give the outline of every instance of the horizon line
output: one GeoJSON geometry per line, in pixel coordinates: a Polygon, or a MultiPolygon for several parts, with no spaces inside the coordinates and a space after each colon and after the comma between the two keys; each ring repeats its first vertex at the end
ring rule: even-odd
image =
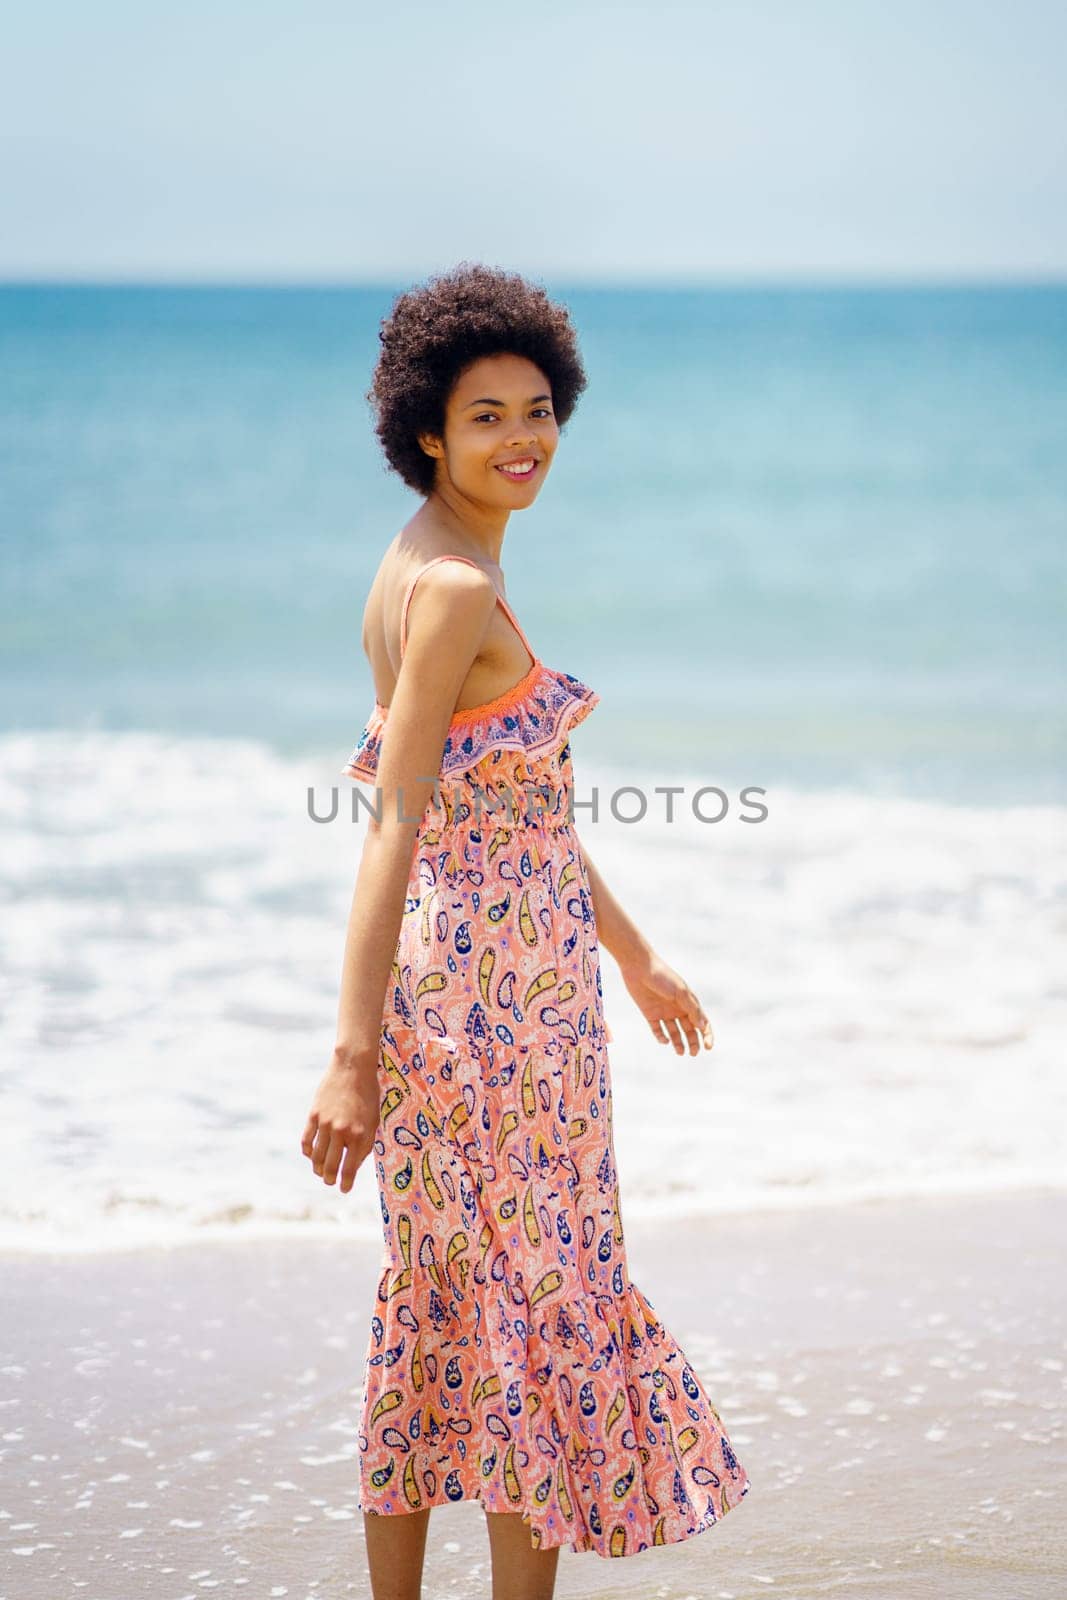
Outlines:
{"type": "MultiPolygon", "coordinates": [[[[805,289],[1048,288],[1067,287],[1067,268],[1051,273],[1004,272],[963,273],[910,271],[886,275],[815,272],[723,274],[712,273],[694,274],[573,275],[530,271],[521,274],[536,284],[551,279],[562,287],[603,290],[687,290],[805,289]]],[[[252,275],[203,275],[23,274],[9,276],[0,271],[0,290],[44,288],[67,289],[306,291],[394,290],[398,286],[424,281],[443,269],[431,268],[424,271],[362,277],[326,276],[257,277],[252,275]]]]}

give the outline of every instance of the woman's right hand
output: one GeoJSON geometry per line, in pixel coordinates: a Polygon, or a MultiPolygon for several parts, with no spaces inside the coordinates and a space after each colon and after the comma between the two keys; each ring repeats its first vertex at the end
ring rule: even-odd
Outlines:
{"type": "Polygon", "coordinates": [[[377,1058],[368,1056],[356,1062],[335,1055],[317,1088],[301,1143],[302,1153],[311,1160],[315,1172],[328,1186],[334,1184],[341,1168],[340,1191],[346,1194],[351,1190],[356,1173],[373,1148],[380,1119],[380,1091],[377,1078],[377,1058]]]}

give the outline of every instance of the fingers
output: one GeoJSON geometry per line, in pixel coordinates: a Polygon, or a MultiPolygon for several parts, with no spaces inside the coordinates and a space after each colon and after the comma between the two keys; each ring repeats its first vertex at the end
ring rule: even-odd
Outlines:
{"type": "Polygon", "coordinates": [[[341,1172],[339,1191],[346,1194],[352,1189],[356,1174],[361,1163],[352,1144],[349,1144],[346,1149],[345,1157],[341,1172]]]}
{"type": "Polygon", "coordinates": [[[681,995],[677,1013],[673,1016],[661,1017],[649,1022],[654,1036],[659,1043],[672,1043],[677,1054],[698,1055],[701,1049],[711,1049],[714,1045],[714,1034],[710,1021],[695,994],[686,988],[681,995]]]}
{"type": "Polygon", "coordinates": [[[328,1185],[332,1186],[336,1181],[338,1171],[347,1147],[345,1137],[336,1131],[331,1137],[322,1172],[323,1181],[328,1185]]]}
{"type": "Polygon", "coordinates": [[[342,1159],[348,1147],[346,1137],[339,1132],[334,1132],[330,1138],[323,1163],[321,1173],[324,1182],[331,1187],[335,1182],[342,1159]]]}
{"type": "Polygon", "coordinates": [[[687,987],[685,991],[686,1011],[685,1021],[691,1044],[691,1053],[698,1054],[701,1046],[710,1050],[714,1044],[714,1035],[709,1018],[695,993],[687,987]]]}
{"type": "Polygon", "coordinates": [[[709,1019],[703,1008],[694,995],[693,1002],[692,1024],[696,1039],[694,1053],[699,1053],[700,1048],[711,1049],[714,1044],[714,1033],[709,1019]]]}
{"type": "Polygon", "coordinates": [[[312,1114],[301,1143],[302,1152],[311,1159],[314,1171],[331,1187],[335,1182],[340,1168],[341,1178],[339,1186],[340,1192],[348,1194],[351,1190],[365,1154],[361,1152],[364,1142],[353,1129],[335,1130],[321,1122],[317,1114],[312,1114]]]}
{"type": "Polygon", "coordinates": [[[347,1147],[347,1137],[339,1131],[332,1130],[328,1125],[320,1124],[317,1131],[311,1151],[312,1166],[316,1174],[322,1177],[326,1183],[332,1185],[336,1178],[341,1159],[347,1147]]]}
{"type": "Polygon", "coordinates": [[[694,1021],[688,1016],[680,1019],[680,1026],[684,1035],[689,1055],[695,1055],[699,1053],[701,1040],[694,1021]]]}
{"type": "Polygon", "coordinates": [[[673,1044],[676,1054],[684,1054],[685,1048],[680,1027],[677,1018],[664,1018],[664,1025],[673,1044]]]}
{"type": "Polygon", "coordinates": [[[650,1023],[654,1037],[660,1044],[673,1044],[676,1053],[683,1054],[685,1049],[677,1019],[672,1017],[661,1017],[650,1023]]]}
{"type": "Polygon", "coordinates": [[[314,1171],[318,1175],[322,1175],[325,1161],[329,1151],[331,1139],[331,1129],[326,1125],[320,1124],[317,1129],[311,1152],[311,1158],[314,1171]]]}

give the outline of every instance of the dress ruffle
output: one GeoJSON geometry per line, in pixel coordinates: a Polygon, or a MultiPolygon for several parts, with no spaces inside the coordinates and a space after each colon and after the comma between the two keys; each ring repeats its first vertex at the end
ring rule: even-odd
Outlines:
{"type": "MultiPolygon", "coordinates": [[[[600,700],[599,693],[571,675],[536,662],[521,683],[489,703],[454,715],[444,747],[439,777],[447,780],[466,772],[497,750],[510,750],[523,753],[530,759],[546,756],[564,745],[570,730],[583,720],[600,700]]],[[[362,782],[376,782],[379,755],[387,719],[387,709],[376,702],[342,774],[362,782]]]]}
{"type": "Polygon", "coordinates": [[[681,1348],[632,1279],[611,1295],[578,1292],[561,1301],[552,1289],[559,1272],[525,1289],[507,1265],[492,1290],[498,1309],[480,1321],[476,1347],[460,1337],[453,1292],[471,1292],[472,1263],[486,1243],[475,1234],[457,1233],[437,1260],[435,1250],[404,1267],[383,1265],[367,1353],[367,1384],[359,1433],[378,1510],[399,1512],[479,1498],[487,1511],[521,1514],[536,1549],[560,1546],[613,1559],[681,1541],[720,1522],[750,1490],[748,1474],[733,1452],[721,1419],[681,1348]],[[417,1426],[406,1435],[393,1426],[395,1412],[413,1396],[422,1399],[417,1426]],[[530,1317],[530,1300],[547,1292],[556,1303],[538,1317],[530,1317]]]}

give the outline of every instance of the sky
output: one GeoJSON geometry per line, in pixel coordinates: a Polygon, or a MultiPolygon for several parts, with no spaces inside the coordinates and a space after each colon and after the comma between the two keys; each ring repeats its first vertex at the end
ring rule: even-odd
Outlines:
{"type": "Polygon", "coordinates": [[[9,10],[0,65],[0,280],[391,282],[472,260],[576,282],[851,281],[1057,279],[1067,276],[1067,116],[1062,74],[1067,54],[1067,6],[1035,0],[770,0],[506,3],[336,0],[189,0],[169,7],[140,0],[44,0],[9,10]]]}

